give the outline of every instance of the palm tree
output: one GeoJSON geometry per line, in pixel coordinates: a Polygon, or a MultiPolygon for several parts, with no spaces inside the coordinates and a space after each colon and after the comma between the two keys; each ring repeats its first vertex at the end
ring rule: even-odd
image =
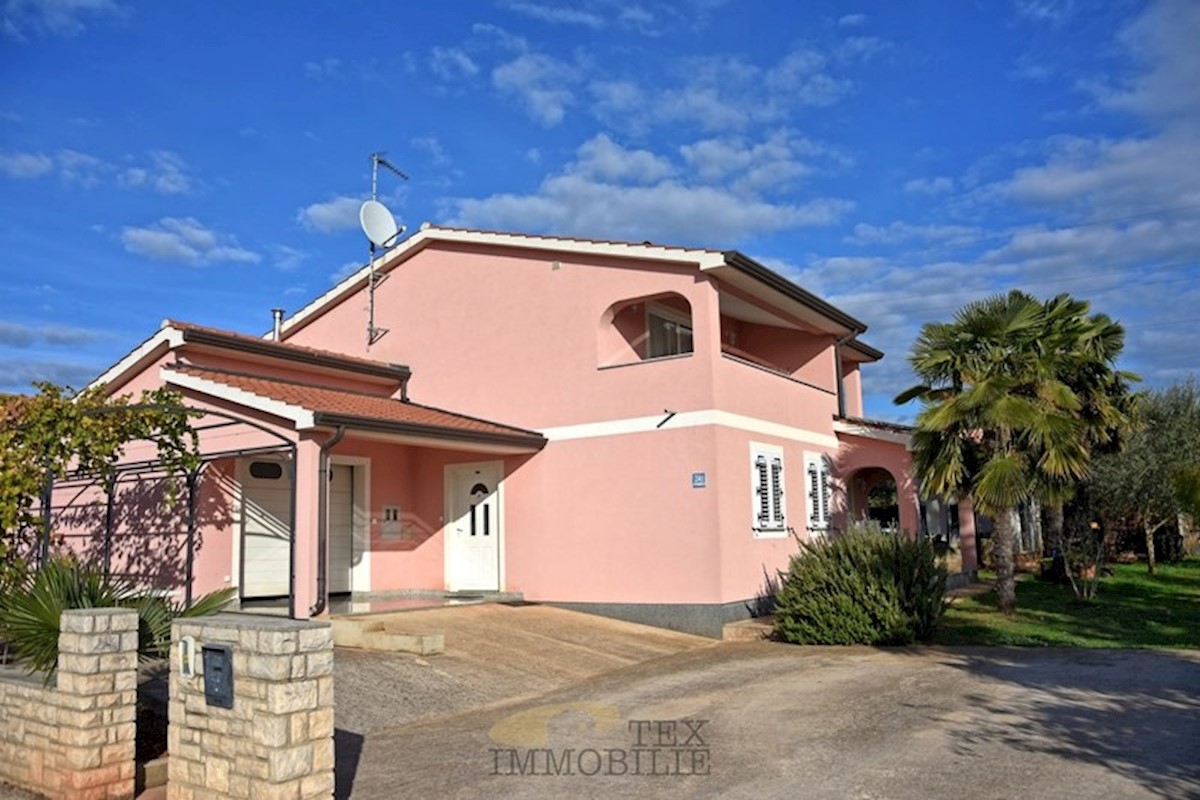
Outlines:
{"type": "Polygon", "coordinates": [[[1047,305],[1022,292],[1017,291],[969,304],[957,313],[953,322],[925,324],[909,359],[921,383],[895,397],[899,405],[919,398],[925,403],[917,418],[912,445],[915,472],[927,491],[937,494],[965,494],[994,519],[993,546],[1001,611],[1011,615],[1016,607],[1013,556],[1015,508],[1043,492],[1047,486],[1071,484],[1086,476],[1089,458],[1081,401],[1062,377],[1078,353],[1055,330],[1047,305]]]}
{"type": "MultiPolygon", "coordinates": [[[[1124,327],[1102,313],[1088,316],[1089,304],[1062,294],[1045,303],[1044,309],[1050,333],[1045,339],[1046,344],[1055,344],[1064,358],[1060,367],[1060,377],[1075,393],[1081,404],[1080,415],[1084,422],[1089,450],[1094,454],[1119,451],[1133,425],[1136,397],[1130,392],[1130,384],[1141,380],[1137,374],[1113,369],[1123,350],[1125,335],[1124,327]]],[[[1063,504],[1074,495],[1075,485],[1050,483],[1043,489],[1050,546],[1061,553],[1063,548],[1063,504]]]]}

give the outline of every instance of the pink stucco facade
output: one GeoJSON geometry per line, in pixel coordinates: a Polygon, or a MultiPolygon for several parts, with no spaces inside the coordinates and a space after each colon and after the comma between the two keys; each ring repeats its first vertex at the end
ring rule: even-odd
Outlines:
{"type": "MultiPolygon", "coordinates": [[[[846,420],[862,413],[861,370],[870,360],[843,345],[862,331],[852,319],[751,270],[735,270],[721,253],[425,229],[377,265],[387,277],[375,289],[376,324],[388,333],[370,343],[366,333],[367,284],[359,275],[287,320],[279,352],[196,340],[164,330],[160,353],[151,348],[110,371],[114,390],[124,392],[172,384],[198,406],[242,415],[286,442],[295,461],[294,606],[297,617],[319,609],[321,477],[336,464],[352,469],[354,484],[354,595],[451,590],[464,535],[453,495],[463,465],[476,465],[484,483],[494,468],[501,479],[492,496],[498,520],[495,591],[518,593],[528,600],[582,605],[629,616],[642,606],[657,620],[673,607],[706,609],[714,621],[761,595],[803,539],[824,535],[827,522],[815,522],[808,468],[817,462],[831,465],[829,522],[840,526],[856,511],[847,487],[861,470],[885,470],[897,483],[901,527],[916,531],[918,502],[903,437],[846,420]],[[537,446],[501,446],[461,435],[442,440],[391,427],[344,424],[340,436],[306,411],[298,385],[336,388],[346,397],[411,398],[419,403],[541,434],[537,446]],[[781,521],[759,528],[754,457],[766,453],[778,467],[781,521]],[[412,375],[391,380],[350,363],[334,368],[296,358],[302,347],[383,364],[406,364],[412,375]],[[273,381],[269,392],[247,382],[250,375],[273,381]]],[[[193,566],[196,592],[239,583],[239,478],[249,455],[214,459],[202,484],[213,524],[206,528],[193,566]]],[[[269,436],[256,427],[236,434],[244,444],[269,436]]]]}

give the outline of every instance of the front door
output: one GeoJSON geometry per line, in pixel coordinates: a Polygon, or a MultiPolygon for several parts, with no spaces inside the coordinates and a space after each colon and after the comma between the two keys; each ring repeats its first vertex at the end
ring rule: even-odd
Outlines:
{"type": "Polygon", "coordinates": [[[446,555],[447,587],[452,591],[500,591],[501,516],[499,486],[503,473],[502,462],[450,467],[447,472],[448,504],[446,555]]]}

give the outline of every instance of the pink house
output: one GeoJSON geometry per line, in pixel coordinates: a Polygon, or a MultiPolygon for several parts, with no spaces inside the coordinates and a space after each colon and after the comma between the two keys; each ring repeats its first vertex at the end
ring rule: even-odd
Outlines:
{"type": "Polygon", "coordinates": [[[358,604],[450,594],[517,597],[712,635],[726,622],[746,616],[798,545],[867,512],[867,494],[882,481],[893,481],[899,527],[916,532],[920,514],[904,429],[863,419],[860,369],[883,355],[859,339],[866,325],[738,252],[427,227],[354,274],[259,338],[170,321],[97,380],[119,394],[167,384],[207,414],[198,421],[206,463],[198,484],[198,529],[193,541],[145,545],[154,558],[109,544],[116,571],[157,559],[175,587],[189,580],[195,593],[235,585],[244,606],[274,597],[298,617],[328,613],[330,595],[358,604]]]}

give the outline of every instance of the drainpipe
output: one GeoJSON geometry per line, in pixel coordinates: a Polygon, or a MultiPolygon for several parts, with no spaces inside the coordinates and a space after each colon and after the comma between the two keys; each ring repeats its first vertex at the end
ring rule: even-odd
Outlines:
{"type": "Polygon", "coordinates": [[[844,344],[863,332],[864,331],[856,331],[836,340],[834,348],[836,383],[838,410],[838,415],[841,419],[846,417],[846,404],[844,390],[844,378],[841,354],[841,349],[844,344]]]}
{"type": "Polygon", "coordinates": [[[309,610],[309,617],[318,616],[326,610],[327,602],[327,583],[328,561],[327,545],[328,529],[327,513],[329,485],[329,453],[343,438],[346,431],[344,426],[338,426],[333,436],[320,446],[319,455],[318,493],[317,582],[317,601],[309,610]]]}
{"type": "Polygon", "coordinates": [[[285,310],[282,308],[272,308],[271,310],[273,321],[273,326],[272,330],[273,334],[273,341],[281,341],[283,316],[285,310]]]}

